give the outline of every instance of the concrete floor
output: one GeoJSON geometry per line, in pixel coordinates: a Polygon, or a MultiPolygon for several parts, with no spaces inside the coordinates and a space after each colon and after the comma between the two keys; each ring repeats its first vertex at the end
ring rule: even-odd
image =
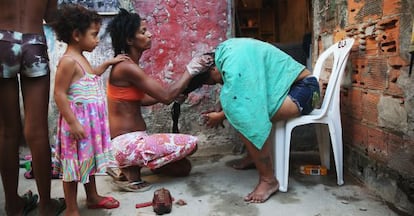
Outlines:
{"type": "MultiPolygon", "coordinates": [[[[287,193],[278,192],[263,204],[251,204],[243,202],[243,197],[251,191],[258,181],[256,169],[240,171],[228,167],[225,163],[241,157],[232,155],[226,156],[213,156],[206,158],[197,157],[191,158],[194,167],[190,176],[182,178],[173,178],[164,176],[154,175],[148,171],[144,170],[144,180],[152,182],[153,188],[146,192],[136,193],[120,191],[111,184],[111,178],[107,176],[97,176],[98,192],[102,195],[113,196],[119,200],[121,204],[119,208],[111,210],[88,210],[85,205],[85,195],[83,187],[79,187],[78,199],[82,215],[95,216],[109,215],[124,216],[144,216],[155,215],[151,207],[136,209],[135,203],[151,201],[155,190],[162,187],[167,188],[176,200],[183,199],[188,204],[181,206],[175,203],[169,215],[182,216],[275,216],[283,215],[296,216],[392,216],[397,215],[378,197],[348,175],[345,176],[345,184],[341,186],[336,186],[336,174],[332,171],[326,176],[307,176],[299,174],[299,165],[318,162],[317,154],[307,153],[291,153],[291,167],[289,181],[289,189],[287,193]]],[[[36,191],[34,180],[28,180],[23,177],[24,169],[21,169],[19,190],[21,194],[28,190],[36,191]]],[[[63,197],[62,184],[60,180],[52,180],[52,197],[63,197]]],[[[5,215],[4,208],[4,193],[0,192],[0,215],[5,215]]],[[[36,211],[32,211],[31,215],[36,215],[36,211]]]]}

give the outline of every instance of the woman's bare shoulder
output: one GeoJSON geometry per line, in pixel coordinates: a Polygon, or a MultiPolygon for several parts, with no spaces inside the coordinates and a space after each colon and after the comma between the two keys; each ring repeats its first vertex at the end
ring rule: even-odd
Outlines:
{"type": "Polygon", "coordinates": [[[111,77],[114,78],[124,80],[128,80],[128,81],[140,79],[144,76],[146,76],[144,70],[135,63],[131,61],[123,61],[114,66],[111,73],[111,77]]]}

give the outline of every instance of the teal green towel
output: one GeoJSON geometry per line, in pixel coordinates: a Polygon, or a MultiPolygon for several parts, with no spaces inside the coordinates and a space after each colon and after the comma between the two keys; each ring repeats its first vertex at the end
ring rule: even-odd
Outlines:
{"type": "Polygon", "coordinates": [[[282,104],[285,99],[292,84],[305,67],[288,55],[272,45],[258,40],[247,38],[233,38],[220,43],[215,52],[215,63],[223,78],[223,85],[220,94],[220,100],[226,117],[232,126],[250,141],[260,150],[270,134],[272,127],[271,117],[275,114],[282,104]]]}

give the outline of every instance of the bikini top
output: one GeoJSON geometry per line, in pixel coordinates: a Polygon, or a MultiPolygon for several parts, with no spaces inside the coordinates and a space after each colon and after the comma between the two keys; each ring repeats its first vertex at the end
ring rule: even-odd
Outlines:
{"type": "Polygon", "coordinates": [[[112,99],[125,100],[134,101],[138,101],[145,97],[145,93],[141,91],[137,88],[133,86],[123,87],[115,86],[109,83],[109,81],[108,80],[107,89],[107,94],[108,98],[112,99]]]}

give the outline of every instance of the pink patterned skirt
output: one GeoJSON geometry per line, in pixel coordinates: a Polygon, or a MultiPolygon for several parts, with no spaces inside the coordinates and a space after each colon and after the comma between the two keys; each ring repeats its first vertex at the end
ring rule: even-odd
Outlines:
{"type": "Polygon", "coordinates": [[[197,137],[184,134],[163,133],[155,134],[148,134],[144,131],[137,131],[118,136],[112,139],[113,154],[115,159],[120,167],[134,166],[147,167],[151,169],[155,169],[163,166],[167,164],[181,159],[194,152],[197,144],[197,137]]]}

